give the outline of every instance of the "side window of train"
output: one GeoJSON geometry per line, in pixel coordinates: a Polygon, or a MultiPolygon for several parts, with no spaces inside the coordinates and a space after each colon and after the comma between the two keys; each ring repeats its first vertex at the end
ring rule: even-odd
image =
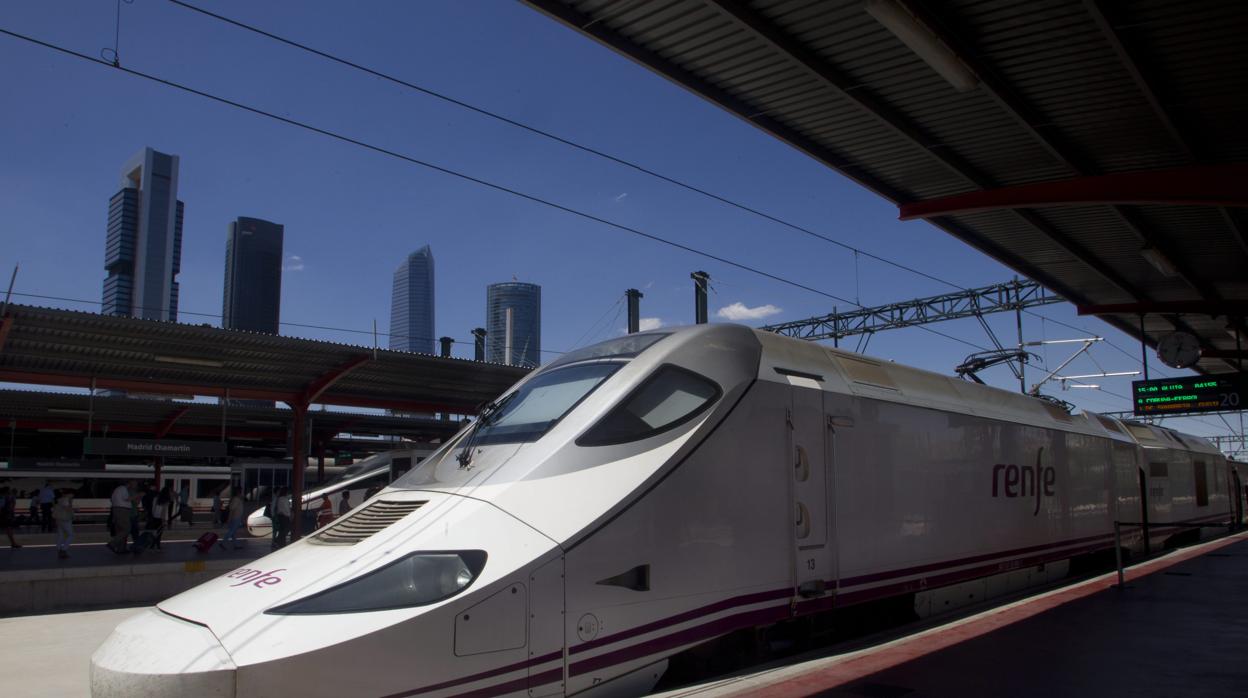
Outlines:
{"type": "Polygon", "coordinates": [[[579,446],[602,446],[640,440],[674,428],[694,418],[721,396],[721,389],[716,383],[691,371],[665,364],[577,441],[579,446]]]}

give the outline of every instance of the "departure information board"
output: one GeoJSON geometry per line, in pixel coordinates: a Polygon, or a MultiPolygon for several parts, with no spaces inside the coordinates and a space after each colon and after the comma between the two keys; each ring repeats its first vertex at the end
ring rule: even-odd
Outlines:
{"type": "Polygon", "coordinates": [[[1244,373],[1231,373],[1133,382],[1133,409],[1136,416],[1152,415],[1170,412],[1178,413],[1230,411],[1242,409],[1246,382],[1244,373]]]}

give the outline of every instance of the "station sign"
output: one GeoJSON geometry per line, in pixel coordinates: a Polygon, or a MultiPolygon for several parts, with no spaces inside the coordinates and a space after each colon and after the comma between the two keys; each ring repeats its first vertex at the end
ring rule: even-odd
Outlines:
{"type": "Polygon", "coordinates": [[[89,438],[84,440],[84,453],[91,455],[118,456],[123,455],[149,457],[201,458],[226,457],[226,443],[218,441],[188,441],[115,438],[89,438]]]}
{"type": "Polygon", "coordinates": [[[1168,413],[1190,413],[1232,411],[1243,409],[1244,399],[1248,397],[1246,373],[1231,373],[1193,376],[1132,382],[1133,411],[1135,416],[1144,416],[1168,413]]]}

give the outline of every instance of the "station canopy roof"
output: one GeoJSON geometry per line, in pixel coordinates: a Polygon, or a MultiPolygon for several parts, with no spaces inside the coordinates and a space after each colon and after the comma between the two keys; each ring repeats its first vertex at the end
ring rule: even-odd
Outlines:
{"type": "Polygon", "coordinates": [[[0,382],[89,388],[171,396],[212,396],[234,400],[263,400],[305,406],[312,404],[386,409],[409,413],[474,414],[480,404],[492,400],[529,371],[519,367],[217,328],[9,304],[0,325],[0,382]]]}
{"type": "MultiPolygon", "coordinates": [[[[190,402],[162,399],[11,390],[0,390],[0,425],[23,433],[23,443],[32,432],[84,436],[88,430],[95,436],[105,435],[186,440],[228,440],[237,448],[249,444],[256,449],[286,449],[292,418],[291,409],[281,407],[233,403],[227,406],[203,402],[190,402]]],[[[363,439],[346,440],[336,437],[341,434],[399,437],[423,443],[447,438],[460,428],[459,420],[445,421],[428,416],[405,416],[322,410],[309,411],[309,426],[313,443],[323,443],[333,451],[352,450],[371,445],[374,450],[390,447],[385,443],[374,444],[363,439]]]]}
{"type": "Polygon", "coordinates": [[[897,204],[903,219],[923,218],[1139,339],[1142,332],[1149,345],[1176,329],[1195,333],[1205,351],[1198,370],[1223,373],[1234,366],[1235,332],[1248,308],[1248,40],[1248,13],[1241,2],[1225,0],[940,0],[525,0],[529,4],[729,111],[897,204]]]}

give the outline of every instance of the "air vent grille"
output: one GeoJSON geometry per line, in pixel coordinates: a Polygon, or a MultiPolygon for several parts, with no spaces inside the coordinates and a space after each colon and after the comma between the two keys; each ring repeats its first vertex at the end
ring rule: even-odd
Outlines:
{"type": "Polygon", "coordinates": [[[426,501],[383,501],[375,502],[357,510],[351,512],[346,516],[335,521],[309,538],[311,542],[328,545],[353,545],[368,538],[402,519],[426,503],[426,501]]]}

